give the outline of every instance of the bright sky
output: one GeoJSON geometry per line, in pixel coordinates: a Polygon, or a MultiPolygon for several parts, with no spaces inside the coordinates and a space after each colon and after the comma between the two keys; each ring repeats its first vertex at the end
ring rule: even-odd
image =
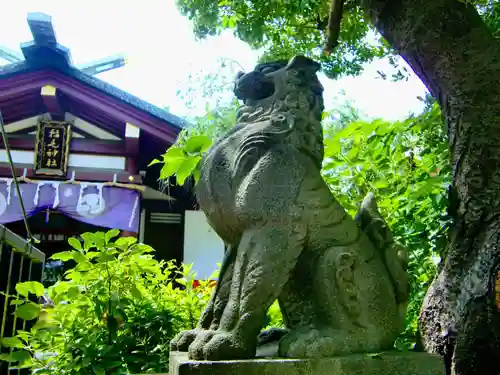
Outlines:
{"type": "MultiPolygon", "coordinates": [[[[74,64],[80,64],[119,53],[126,53],[129,63],[123,68],[99,74],[100,78],[147,101],[160,106],[169,106],[171,112],[179,116],[191,114],[182,99],[176,96],[177,90],[187,87],[189,73],[213,72],[220,58],[234,59],[247,70],[251,70],[259,55],[229,33],[206,41],[198,42],[194,39],[189,21],[178,13],[174,0],[91,0],[79,1],[57,0],[15,0],[3,5],[0,9],[2,16],[2,25],[0,33],[0,44],[19,51],[19,44],[32,39],[26,20],[27,12],[41,12],[51,15],[59,43],[71,49],[74,64]]],[[[378,78],[377,70],[391,71],[387,61],[379,61],[368,66],[360,77],[349,77],[336,81],[322,79],[325,89],[325,102],[327,109],[333,107],[340,90],[345,90],[345,99],[353,101],[356,107],[369,117],[381,117],[387,119],[402,119],[411,111],[419,111],[423,106],[416,96],[423,96],[426,88],[414,74],[406,81],[395,83],[378,78]]],[[[204,103],[195,112],[202,112],[204,103]]]]}

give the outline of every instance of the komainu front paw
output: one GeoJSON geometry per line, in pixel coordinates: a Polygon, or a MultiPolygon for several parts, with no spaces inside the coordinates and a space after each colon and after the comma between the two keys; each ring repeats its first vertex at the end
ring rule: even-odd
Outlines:
{"type": "Polygon", "coordinates": [[[198,333],[196,337],[189,346],[188,351],[189,358],[195,360],[201,360],[205,359],[204,357],[203,350],[204,346],[209,342],[214,335],[215,335],[216,331],[210,330],[205,330],[198,333]]]}
{"type": "Polygon", "coordinates": [[[196,340],[189,348],[189,359],[220,360],[243,359],[253,358],[255,355],[256,349],[255,345],[248,345],[248,343],[238,340],[236,334],[225,332],[219,332],[212,335],[208,341],[204,342],[201,338],[196,340]]]}
{"type": "Polygon", "coordinates": [[[194,341],[198,335],[203,330],[197,329],[189,330],[180,332],[175,338],[171,340],[170,345],[170,351],[187,351],[192,342],[194,341]]]}

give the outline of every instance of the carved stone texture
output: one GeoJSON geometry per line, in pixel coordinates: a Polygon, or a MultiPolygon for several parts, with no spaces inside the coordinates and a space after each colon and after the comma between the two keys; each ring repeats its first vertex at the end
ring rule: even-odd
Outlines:
{"type": "Polygon", "coordinates": [[[221,360],[251,358],[255,356],[258,344],[279,339],[279,355],[283,357],[325,357],[390,349],[403,326],[409,287],[406,269],[406,252],[395,240],[378,210],[372,194],[367,195],[356,218],[351,218],[331,193],[320,173],[324,153],[321,120],[323,109],[322,86],[316,76],[320,64],[298,55],[289,61],[258,65],[253,72],[238,75],[233,92],[244,103],[239,109],[236,126],[214,144],[202,160],[201,177],[196,187],[198,201],[210,224],[227,245],[217,287],[195,330],[182,332],[170,343],[173,351],[188,351],[191,359],[221,360]],[[260,334],[268,308],[277,298],[288,330],[260,334]]]}
{"type": "Polygon", "coordinates": [[[442,359],[438,356],[425,353],[416,353],[412,352],[402,353],[395,352],[387,353],[381,353],[375,356],[369,356],[365,354],[352,355],[348,356],[322,359],[269,359],[247,360],[215,361],[190,361],[185,353],[172,352],[170,356],[170,364],[169,375],[303,375],[429,375],[445,375],[446,371],[442,359]]]}

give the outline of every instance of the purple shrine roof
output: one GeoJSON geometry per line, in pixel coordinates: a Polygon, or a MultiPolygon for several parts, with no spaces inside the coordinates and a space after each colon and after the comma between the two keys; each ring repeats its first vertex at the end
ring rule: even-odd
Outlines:
{"type": "Polygon", "coordinates": [[[174,142],[179,132],[188,124],[182,119],[165,110],[144,101],[126,92],[87,73],[85,69],[79,69],[73,65],[69,49],[57,43],[50,16],[39,13],[31,13],[27,18],[34,40],[20,45],[25,60],[0,66],[0,106],[6,125],[51,111],[41,96],[41,88],[46,85],[56,86],[57,92],[57,101],[62,112],[67,112],[99,127],[120,138],[124,137],[127,122],[142,129],[141,142],[146,149],[154,152],[163,151],[174,142]]]}

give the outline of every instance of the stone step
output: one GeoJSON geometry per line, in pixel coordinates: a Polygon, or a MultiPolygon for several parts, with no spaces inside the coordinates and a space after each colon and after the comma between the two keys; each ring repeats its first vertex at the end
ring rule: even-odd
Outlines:
{"type": "Polygon", "coordinates": [[[409,352],[386,352],[375,355],[360,354],[340,357],[317,359],[287,359],[261,358],[249,360],[215,361],[193,361],[188,359],[187,353],[173,351],[170,355],[170,366],[169,375],[446,375],[444,363],[441,357],[425,353],[409,352]]]}

